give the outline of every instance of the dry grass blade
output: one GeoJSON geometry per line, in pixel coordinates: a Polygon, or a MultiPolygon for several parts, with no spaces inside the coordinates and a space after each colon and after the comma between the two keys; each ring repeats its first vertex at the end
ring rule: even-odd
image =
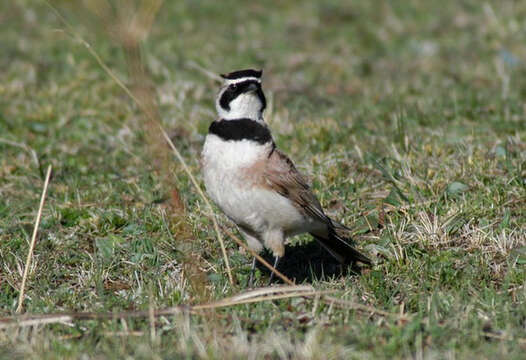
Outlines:
{"type": "Polygon", "coordinates": [[[151,307],[146,311],[129,311],[113,313],[95,313],[91,312],[77,313],[62,313],[31,316],[27,315],[12,316],[5,318],[0,318],[0,329],[6,329],[16,327],[22,327],[42,325],[54,323],[65,323],[77,320],[109,320],[127,318],[146,318],[153,324],[153,318],[161,316],[166,316],[178,314],[184,312],[190,312],[198,314],[199,310],[222,308],[243,304],[297,297],[316,296],[326,294],[331,291],[316,291],[310,286],[284,286],[280,287],[271,287],[263,288],[246,292],[215,302],[192,306],[181,305],[179,306],[155,310],[151,307]]]}
{"type": "Polygon", "coordinates": [[[0,329],[6,329],[16,327],[24,327],[42,325],[57,323],[63,323],[70,322],[75,319],[69,314],[50,314],[48,315],[34,316],[26,318],[22,317],[13,317],[0,319],[0,329]]]}
{"type": "Polygon", "coordinates": [[[189,68],[191,68],[197,70],[202,73],[209,78],[213,80],[218,82],[222,82],[222,78],[216,74],[204,68],[195,62],[194,61],[190,61],[186,63],[189,68]]]}
{"type": "MultiPolygon", "coordinates": [[[[487,332],[481,332],[480,335],[484,337],[495,339],[503,341],[512,341],[513,339],[504,335],[491,333],[487,332]]],[[[518,338],[517,341],[520,344],[526,344],[526,338],[518,338]]]]}
{"type": "Polygon", "coordinates": [[[49,183],[52,167],[53,166],[49,165],[47,171],[38,211],[34,227],[30,245],[28,253],[26,260],[19,296],[17,310],[16,308],[16,313],[20,313],[22,310],[25,288],[26,283],[35,244],[38,230],[41,218],[46,194],[49,183]]]}
{"type": "MultiPolygon", "coordinates": [[[[145,109],[144,105],[116,75],[109,69],[94,49],[79,35],[75,32],[73,28],[51,4],[47,3],[48,5],[76,39],[84,45],[102,68],[126,93],[141,109],[145,109]]],[[[208,200],[200,188],[198,184],[183,158],[159,122],[154,118],[150,118],[150,120],[158,124],[160,129],[176,156],[183,166],[184,169],[190,178],[199,194],[210,210],[213,214],[213,210],[208,200]]],[[[221,247],[230,284],[233,286],[234,282],[229,262],[223,240],[221,236],[217,222],[214,216],[213,221],[215,230],[221,247]]],[[[145,114],[149,117],[151,117],[151,113],[145,110],[145,114]]]]}
{"type": "Polygon", "coordinates": [[[332,304],[349,309],[353,309],[387,317],[393,317],[406,322],[409,318],[409,316],[393,313],[387,312],[370,306],[357,303],[328,296],[324,296],[322,300],[329,304],[332,304]]]}
{"type": "Polygon", "coordinates": [[[226,307],[241,304],[251,303],[285,298],[309,296],[325,294],[328,292],[322,291],[316,291],[312,286],[306,285],[301,285],[299,286],[291,286],[269,287],[261,288],[242,293],[213,303],[193,306],[192,309],[197,310],[217,308],[226,307]]]}
{"type": "Polygon", "coordinates": [[[310,285],[298,285],[294,286],[280,286],[276,287],[272,286],[259,288],[249,291],[238,294],[229,298],[236,301],[247,299],[254,297],[262,296],[267,295],[278,293],[295,292],[302,292],[300,291],[311,292],[316,290],[310,285]]]}
{"type": "Polygon", "coordinates": [[[1,143],[15,147],[21,148],[22,149],[30,154],[37,167],[41,166],[40,165],[36,151],[27,145],[23,143],[20,143],[6,139],[2,138],[0,138],[0,143],[1,143]]]}
{"type": "MultiPolygon", "coordinates": [[[[213,209],[211,205],[206,196],[201,189],[195,178],[188,167],[184,159],[173,143],[168,135],[162,127],[163,126],[159,126],[160,130],[171,148],[178,159],[181,163],[184,169],[190,178],[192,182],[198,193],[206,204],[211,214],[213,214],[213,209]]],[[[213,215],[210,216],[214,226],[224,259],[227,272],[229,279],[231,285],[234,285],[234,282],[226,250],[223,239],[221,235],[218,223],[216,217],[213,215]]]]}
{"type": "Polygon", "coordinates": [[[128,88],[108,67],[97,53],[91,46],[91,45],[75,32],[73,28],[60,13],[57,9],[55,9],[49,2],[45,2],[59,19],[68,29],[70,33],[64,32],[64,33],[68,34],[83,45],[107,74],[122,88],[126,93],[140,108],[144,108],[143,104],[139,100],[128,88]]]}
{"type": "Polygon", "coordinates": [[[195,307],[191,310],[197,310],[212,309],[244,304],[275,300],[297,297],[313,296],[323,294],[324,292],[313,291],[311,292],[296,292],[284,294],[271,295],[267,296],[262,296],[246,299],[228,302],[229,298],[216,303],[201,305],[195,307]]]}

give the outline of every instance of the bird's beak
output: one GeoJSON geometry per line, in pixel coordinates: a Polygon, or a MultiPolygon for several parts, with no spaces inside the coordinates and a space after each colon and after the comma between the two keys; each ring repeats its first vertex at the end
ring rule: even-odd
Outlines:
{"type": "Polygon", "coordinates": [[[247,92],[256,92],[258,89],[258,85],[254,83],[250,83],[247,88],[246,91],[247,92]]]}

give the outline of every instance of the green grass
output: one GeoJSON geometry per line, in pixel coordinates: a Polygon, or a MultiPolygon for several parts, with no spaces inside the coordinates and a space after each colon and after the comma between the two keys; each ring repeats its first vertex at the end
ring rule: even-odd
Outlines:
{"type": "MultiPolygon", "coordinates": [[[[230,307],[203,315],[183,315],[159,319],[153,337],[148,319],[74,322],[0,331],[0,357],[41,358],[126,358],[522,358],[526,349],[526,109],[526,4],[514,2],[445,1],[433,5],[415,1],[388,3],[380,1],[275,2],[193,1],[165,2],[143,47],[145,62],[157,94],[161,118],[195,175],[199,175],[199,156],[206,129],[215,116],[214,99],[218,86],[192,63],[217,74],[251,66],[264,68],[264,86],[271,105],[266,115],[276,141],[306,175],[329,213],[351,227],[358,247],[379,263],[370,269],[341,272],[338,266],[307,237],[294,238],[280,269],[289,276],[323,290],[335,290],[333,296],[393,313],[405,312],[409,320],[334,307],[311,299],[298,298],[230,307]]],[[[14,315],[26,256],[47,164],[54,168],[26,290],[25,311],[32,314],[78,311],[102,312],[158,308],[217,300],[244,291],[251,261],[228,239],[227,250],[238,284],[230,286],[214,229],[205,215],[207,209],[175,158],[166,172],[179,191],[188,215],[183,224],[171,215],[170,200],[172,190],[157,170],[141,124],[141,112],[45,4],[27,0],[0,4],[0,191],[0,317],[14,315]]],[[[81,5],[63,1],[52,3],[120,78],[129,84],[125,54],[81,5]]],[[[269,273],[260,268],[257,283],[265,286],[269,273]]]]}

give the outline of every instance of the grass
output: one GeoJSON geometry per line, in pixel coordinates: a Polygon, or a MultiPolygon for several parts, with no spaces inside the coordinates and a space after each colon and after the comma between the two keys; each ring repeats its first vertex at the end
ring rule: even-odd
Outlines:
{"type": "MultiPolygon", "coordinates": [[[[309,283],[319,290],[333,290],[346,307],[302,297],[234,306],[205,312],[205,316],[185,313],[156,319],[90,320],[0,330],[0,357],[63,358],[174,358],[521,358],[526,348],[526,212],[526,33],[523,22],[526,6],[518,2],[495,3],[471,1],[428,4],[417,2],[260,2],[242,5],[235,1],[166,2],[158,13],[147,41],[142,44],[143,57],[157,95],[160,118],[194,174],[199,177],[199,154],[208,125],[215,117],[213,102],[218,84],[197,67],[216,73],[249,67],[264,68],[264,86],[271,105],[266,115],[277,143],[309,178],[327,212],[351,226],[357,246],[378,262],[372,269],[342,269],[307,237],[294,238],[278,270],[300,283],[309,283]],[[389,313],[404,314],[404,318],[363,311],[349,303],[365,305],[389,313]]],[[[0,318],[15,314],[25,261],[47,166],[54,168],[26,287],[24,310],[28,315],[79,311],[98,312],[145,310],[217,301],[245,290],[251,260],[228,238],[227,251],[237,283],[231,287],[216,236],[205,205],[175,157],[159,165],[154,158],[159,152],[171,154],[169,146],[153,146],[139,109],[44,3],[27,1],[1,3],[0,114],[0,318]],[[185,217],[178,216],[178,198],[184,205],[185,217]]],[[[52,2],[116,75],[133,88],[124,51],[98,25],[96,17],[79,4],[52,2]]],[[[257,273],[258,284],[265,285],[269,274],[262,266],[257,273]]],[[[232,226],[223,216],[219,218],[223,226],[232,226]]]]}

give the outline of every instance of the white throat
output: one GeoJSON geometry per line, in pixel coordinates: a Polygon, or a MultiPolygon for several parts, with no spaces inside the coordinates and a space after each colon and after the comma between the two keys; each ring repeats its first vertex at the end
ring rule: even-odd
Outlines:
{"type": "Polygon", "coordinates": [[[230,103],[230,110],[223,109],[218,102],[216,105],[216,108],[220,118],[227,120],[231,120],[235,119],[246,118],[251,119],[257,121],[263,121],[262,110],[262,104],[259,98],[253,93],[248,93],[240,95],[232,101],[230,103]]]}

